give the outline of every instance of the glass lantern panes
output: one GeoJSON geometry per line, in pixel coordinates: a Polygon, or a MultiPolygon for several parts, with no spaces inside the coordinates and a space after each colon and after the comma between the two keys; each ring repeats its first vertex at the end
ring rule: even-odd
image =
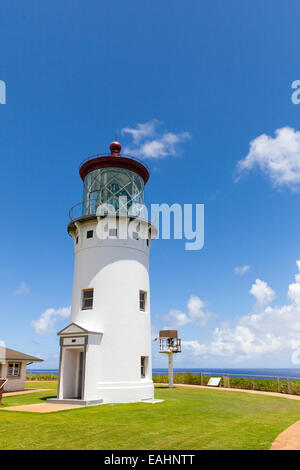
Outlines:
{"type": "Polygon", "coordinates": [[[134,213],[141,204],[141,211],[144,204],[144,182],[143,178],[134,172],[125,169],[117,168],[104,168],[91,171],[85,178],[84,183],[84,215],[95,214],[100,204],[107,204],[113,207],[117,214],[127,212],[134,205],[134,213]]]}

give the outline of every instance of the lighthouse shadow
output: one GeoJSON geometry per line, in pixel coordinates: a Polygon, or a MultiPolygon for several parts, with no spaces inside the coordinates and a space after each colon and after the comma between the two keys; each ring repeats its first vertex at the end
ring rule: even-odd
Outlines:
{"type": "Polygon", "coordinates": [[[54,397],[52,395],[48,396],[45,396],[39,399],[42,401],[48,401],[46,400],[50,399],[54,397]]]}

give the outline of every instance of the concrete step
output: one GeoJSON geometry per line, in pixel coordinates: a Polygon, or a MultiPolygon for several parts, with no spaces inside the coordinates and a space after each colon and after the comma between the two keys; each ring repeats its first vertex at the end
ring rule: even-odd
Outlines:
{"type": "Polygon", "coordinates": [[[102,399],[91,400],[71,399],[48,398],[46,403],[53,404],[63,404],[68,405],[85,406],[95,406],[99,405],[103,403],[102,399]]]}

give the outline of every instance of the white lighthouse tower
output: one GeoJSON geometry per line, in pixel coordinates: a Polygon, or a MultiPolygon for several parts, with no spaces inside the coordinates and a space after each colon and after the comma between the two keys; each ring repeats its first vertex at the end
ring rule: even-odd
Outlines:
{"type": "Polygon", "coordinates": [[[81,163],[79,172],[84,184],[83,201],[71,208],[68,232],[73,239],[75,256],[71,316],[71,323],[58,334],[60,338],[60,364],[58,397],[51,402],[76,403],[84,405],[102,403],[121,403],[154,400],[154,389],[152,379],[149,268],[150,245],[156,229],[143,214],[144,202],[144,187],[149,178],[149,171],[144,163],[132,157],[120,154],[121,146],[117,141],[110,145],[111,155],[96,154],[81,163]],[[110,217],[113,211],[99,212],[99,207],[114,208],[116,216],[114,225],[110,217]],[[127,236],[127,226],[131,226],[131,236],[127,236]]]}

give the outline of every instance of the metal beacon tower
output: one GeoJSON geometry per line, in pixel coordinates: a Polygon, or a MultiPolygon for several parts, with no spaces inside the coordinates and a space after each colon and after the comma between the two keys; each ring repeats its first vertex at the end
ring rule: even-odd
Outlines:
{"type": "Polygon", "coordinates": [[[81,163],[79,172],[84,184],[83,201],[73,207],[70,211],[70,221],[68,225],[68,232],[73,239],[75,259],[71,314],[71,323],[58,333],[60,340],[60,364],[58,397],[50,402],[88,405],[103,403],[120,403],[144,401],[154,402],[154,389],[152,379],[149,270],[150,240],[156,236],[156,229],[145,214],[144,187],[149,178],[149,171],[144,163],[133,157],[121,154],[121,145],[114,141],[110,146],[111,154],[98,154],[90,157],[81,163]]]}

